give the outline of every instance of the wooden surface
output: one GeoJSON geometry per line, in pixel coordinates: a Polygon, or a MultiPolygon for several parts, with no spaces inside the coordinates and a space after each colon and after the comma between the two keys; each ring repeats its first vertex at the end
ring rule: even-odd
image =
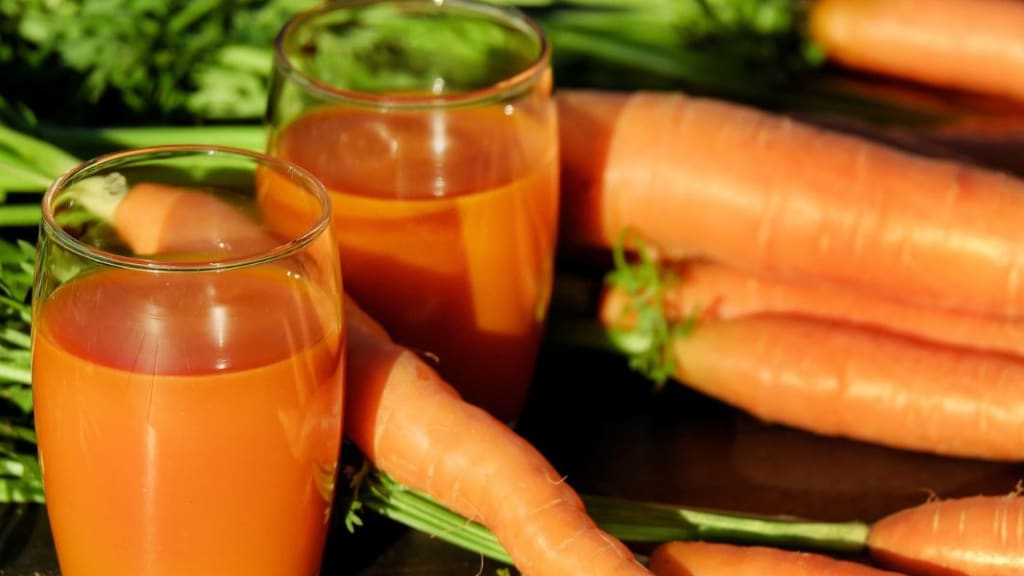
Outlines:
{"type": "MultiPolygon", "coordinates": [[[[931,494],[947,496],[1009,492],[1024,475],[1024,465],[960,460],[898,451],[839,439],[819,437],[782,427],[764,424],[675,384],[654,395],[648,383],[628,371],[620,357],[591,352],[548,348],[542,357],[531,401],[518,429],[538,446],[581,492],[760,513],[793,515],[822,520],[872,520],[902,507],[920,503],[931,494]]],[[[482,562],[479,557],[380,519],[372,520],[352,536],[335,524],[325,554],[322,576],[491,575],[496,565],[482,562]]],[[[0,576],[55,576],[59,574],[43,507],[8,507],[1,519],[0,576]]]]}

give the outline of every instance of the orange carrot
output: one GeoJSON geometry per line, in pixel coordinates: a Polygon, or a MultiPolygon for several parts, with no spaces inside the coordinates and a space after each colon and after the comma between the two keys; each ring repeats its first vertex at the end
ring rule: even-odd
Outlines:
{"type": "Polygon", "coordinates": [[[345,426],[347,435],[375,465],[401,483],[428,494],[447,507],[490,528],[520,570],[526,574],[549,575],[649,574],[623,544],[598,528],[586,512],[579,496],[533,446],[486,412],[462,400],[454,389],[415,354],[393,343],[383,329],[358,308],[349,298],[345,303],[348,344],[345,426]]]}
{"type": "Polygon", "coordinates": [[[895,572],[884,571],[866,565],[818,554],[785,550],[761,546],[741,546],[717,543],[676,541],[659,545],[652,553],[649,563],[650,570],[657,576],[783,576],[791,575],[822,576],[897,576],[895,572]]]}
{"type": "MultiPolygon", "coordinates": [[[[679,322],[696,313],[704,320],[728,319],[759,314],[784,314],[871,327],[924,340],[971,349],[1006,353],[1024,357],[1024,322],[1000,317],[992,317],[927,307],[881,298],[823,283],[789,281],[755,274],[707,260],[663,263],[672,277],[663,294],[663,310],[669,320],[679,322]]],[[[607,325],[621,324],[630,298],[621,287],[609,286],[603,295],[600,312],[602,321],[607,325]]]]}
{"type": "MultiPolygon", "coordinates": [[[[976,496],[937,500],[895,512],[848,534],[841,547],[815,547],[816,554],[799,547],[808,545],[779,537],[776,527],[770,528],[771,538],[760,538],[766,533],[749,533],[728,521],[719,525],[722,532],[708,531],[697,537],[707,540],[650,541],[657,544],[648,561],[648,568],[657,576],[729,576],[789,574],[825,574],[866,576],[896,573],[822,555],[825,551],[846,556],[856,554],[884,570],[897,570],[915,576],[1006,576],[1024,574],[1024,503],[1019,486],[1013,494],[1000,496],[976,496]],[[773,546],[786,546],[801,552],[784,551],[773,546]],[[849,547],[854,542],[861,542],[863,546],[849,547]],[[732,542],[746,542],[742,546],[732,542]]],[[[678,508],[679,516],[686,522],[690,521],[685,508],[678,508]]],[[[717,513],[704,509],[705,521],[717,513]]]]}
{"type": "Polygon", "coordinates": [[[603,155],[591,148],[563,146],[563,243],[610,246],[629,228],[668,258],[705,257],[745,269],[783,277],[819,279],[893,299],[1009,317],[1024,315],[1024,181],[981,167],[912,155],[859,137],[828,131],[739,105],[673,93],[635,93],[627,95],[592,91],[562,91],[558,96],[561,136],[579,141],[608,142],[603,155]],[[619,111],[600,119],[593,110],[619,111]]]}
{"type": "Polygon", "coordinates": [[[676,379],[706,394],[751,413],[765,421],[781,423],[824,435],[836,435],[898,448],[948,455],[995,460],[1024,460],[1024,361],[1007,356],[966,350],[915,341],[881,332],[828,322],[783,316],[762,315],[720,321],[700,322],[687,334],[673,336],[669,345],[676,379]]]}
{"type": "Polygon", "coordinates": [[[895,513],[876,522],[872,527],[868,542],[871,556],[878,564],[922,576],[1005,576],[1024,573],[1024,499],[1015,495],[1003,496],[981,496],[934,501],[895,513]]]}
{"type": "Polygon", "coordinates": [[[811,4],[808,26],[809,35],[824,51],[828,60],[842,66],[943,87],[1020,99],[1024,99],[1024,4],[1018,0],[816,0],[811,4]]]}
{"type": "Polygon", "coordinates": [[[114,216],[116,229],[134,247],[137,254],[143,255],[159,251],[170,252],[181,250],[195,251],[200,249],[225,250],[238,254],[239,250],[256,252],[267,249],[280,243],[267,235],[256,223],[228,202],[206,192],[151,183],[141,183],[133,186],[118,207],[114,216]],[[195,245],[194,240],[180,235],[180,229],[203,230],[203,237],[208,244],[204,246],[195,245]],[[155,220],[149,216],[154,213],[162,213],[162,218],[155,220]]]}
{"type": "Polygon", "coordinates": [[[77,200],[98,215],[110,221],[123,241],[138,255],[151,255],[160,252],[226,252],[237,256],[264,251],[280,243],[271,236],[255,221],[224,199],[200,190],[147,182],[134,183],[128,190],[118,188],[117,184],[92,180],[75,190],[77,200]]]}

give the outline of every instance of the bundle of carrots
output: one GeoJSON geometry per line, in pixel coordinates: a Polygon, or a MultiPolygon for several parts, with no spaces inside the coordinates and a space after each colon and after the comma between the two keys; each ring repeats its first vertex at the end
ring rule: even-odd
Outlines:
{"type": "Polygon", "coordinates": [[[600,318],[618,334],[643,325],[652,308],[670,324],[685,324],[687,330],[662,331],[666,341],[658,347],[675,379],[769,421],[894,447],[953,456],[998,460],[1024,460],[1024,181],[978,166],[912,154],[861,137],[834,132],[735,104],[672,93],[564,91],[558,95],[563,147],[563,244],[612,248],[628,232],[641,241],[661,271],[670,271],[670,281],[644,285],[636,275],[608,289],[600,318]]]}

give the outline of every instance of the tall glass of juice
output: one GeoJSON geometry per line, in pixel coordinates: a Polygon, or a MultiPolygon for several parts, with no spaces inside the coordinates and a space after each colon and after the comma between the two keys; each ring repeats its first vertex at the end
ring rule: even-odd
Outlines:
{"type": "Polygon", "coordinates": [[[509,423],[518,419],[528,394],[551,293],[558,207],[558,182],[556,110],[552,101],[549,45],[540,28],[518,11],[465,0],[359,0],[328,3],[300,14],[284,26],[276,41],[275,72],[268,109],[269,153],[309,169],[330,191],[347,291],[399,341],[434,361],[439,372],[469,400],[509,423]]]}
{"type": "Polygon", "coordinates": [[[230,149],[186,146],[130,150],[86,162],[58,179],[45,194],[33,296],[32,370],[38,443],[48,513],[62,576],[313,576],[319,573],[341,442],[344,344],[340,269],[326,189],[306,171],[269,156],[230,149]]]}

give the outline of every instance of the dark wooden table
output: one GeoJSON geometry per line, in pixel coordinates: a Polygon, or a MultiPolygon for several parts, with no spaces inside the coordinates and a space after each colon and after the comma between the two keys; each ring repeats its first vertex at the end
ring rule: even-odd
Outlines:
{"type": "MultiPolygon", "coordinates": [[[[1009,492],[1024,475],[1024,465],[953,459],[898,451],[840,439],[819,437],[783,427],[765,424],[673,383],[656,395],[648,383],[629,371],[622,358],[606,354],[548,347],[543,353],[529,406],[518,430],[535,443],[581,492],[761,513],[793,515],[822,520],[872,520],[892,511],[924,501],[930,494],[948,496],[1009,492]]],[[[352,535],[335,524],[325,554],[322,576],[424,576],[493,574],[492,563],[483,563],[479,557],[381,519],[373,519],[352,535]]],[[[55,576],[59,574],[44,509],[39,506],[9,507],[0,518],[0,576],[55,576]]]]}

